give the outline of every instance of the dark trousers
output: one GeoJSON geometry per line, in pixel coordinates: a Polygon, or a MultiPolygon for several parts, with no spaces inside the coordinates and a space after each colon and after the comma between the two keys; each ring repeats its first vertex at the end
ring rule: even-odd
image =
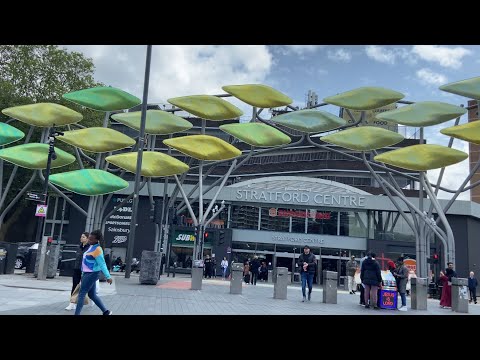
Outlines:
{"type": "Polygon", "coordinates": [[[473,300],[475,304],[477,302],[476,295],[476,288],[469,288],[470,296],[470,301],[472,301],[473,300]]]}
{"type": "Polygon", "coordinates": [[[365,302],[364,293],[365,290],[362,283],[360,286],[360,304],[366,305],[365,304],[365,302]]]}
{"type": "Polygon", "coordinates": [[[79,269],[75,269],[73,270],[73,274],[72,283],[73,281],[72,287],[71,294],[73,294],[73,292],[78,284],[80,283],[82,275],[82,271],[79,269]]]}
{"type": "Polygon", "coordinates": [[[256,285],[257,279],[258,274],[254,271],[252,271],[251,274],[251,284],[256,285]]]}

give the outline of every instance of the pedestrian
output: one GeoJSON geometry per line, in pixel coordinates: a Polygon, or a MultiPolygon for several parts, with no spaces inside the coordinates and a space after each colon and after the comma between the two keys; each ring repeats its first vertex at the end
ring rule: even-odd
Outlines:
{"type": "Polygon", "coordinates": [[[346,269],[347,273],[348,285],[349,294],[355,294],[356,290],[355,278],[355,274],[357,269],[357,264],[355,260],[355,256],[353,255],[352,255],[350,260],[346,263],[346,269]]]}
{"type": "Polygon", "coordinates": [[[303,254],[299,255],[298,263],[300,270],[302,285],[302,293],[303,297],[302,302],[305,302],[307,298],[306,295],[306,286],[308,282],[308,290],[309,288],[308,297],[308,301],[311,301],[311,296],[313,284],[313,280],[314,274],[316,270],[316,262],[315,255],[310,252],[309,246],[305,246],[303,254]]]}
{"type": "Polygon", "coordinates": [[[248,258],[247,260],[244,264],[244,273],[243,271],[244,277],[244,282],[247,284],[251,283],[250,282],[250,265],[250,261],[248,258]]]}
{"type": "Polygon", "coordinates": [[[259,269],[258,281],[259,280],[263,280],[264,282],[268,281],[268,269],[266,263],[267,262],[262,262],[261,266],[259,269]]]}
{"type": "MultiPolygon", "coordinates": [[[[80,243],[76,251],[75,259],[74,263],[72,279],[72,285],[71,296],[75,289],[81,280],[82,274],[81,266],[84,252],[89,248],[88,242],[89,232],[83,232],[80,238],[80,243]]],[[[64,310],[76,310],[76,304],[71,300],[69,304],[64,310]]]]}
{"type": "MultiPolygon", "coordinates": [[[[364,306],[365,304],[365,294],[364,289],[365,291],[365,286],[361,281],[360,292],[360,301],[359,305],[364,306]]],[[[364,260],[368,258],[369,253],[367,253],[360,261],[360,268],[361,270],[364,260]]]]}
{"type": "Polygon", "coordinates": [[[451,307],[452,303],[451,294],[451,283],[445,273],[441,271],[440,273],[439,280],[442,285],[442,292],[440,302],[440,307],[443,308],[447,308],[451,307]]]}
{"type": "Polygon", "coordinates": [[[206,279],[208,275],[209,278],[211,278],[212,272],[212,260],[211,260],[209,255],[207,254],[205,259],[204,262],[205,277],[206,279]]]}
{"type": "Polygon", "coordinates": [[[258,274],[259,269],[260,267],[260,263],[256,254],[253,259],[250,263],[251,278],[250,280],[252,285],[256,285],[258,274]]]}
{"type": "Polygon", "coordinates": [[[225,256],[221,262],[222,274],[222,280],[225,280],[228,268],[228,262],[225,256]]]}
{"type": "Polygon", "coordinates": [[[90,233],[88,241],[89,247],[83,254],[82,269],[82,276],[75,315],[80,315],[83,307],[85,297],[88,293],[89,298],[99,307],[104,315],[112,315],[112,311],[107,309],[96,292],[96,286],[100,271],[102,271],[106,278],[108,283],[112,285],[112,279],[105,262],[102,249],[98,243],[103,240],[103,236],[100,230],[95,230],[90,233]]]}
{"type": "Polygon", "coordinates": [[[370,308],[370,304],[375,309],[379,309],[377,302],[378,293],[378,289],[382,282],[380,267],[378,263],[375,259],[376,254],[372,252],[363,262],[362,265],[360,277],[362,282],[365,286],[365,308],[370,308]]]}
{"type": "Polygon", "coordinates": [[[401,307],[397,310],[403,311],[407,311],[406,300],[406,285],[408,280],[409,270],[404,263],[404,257],[399,257],[397,263],[397,267],[394,273],[395,278],[397,281],[397,288],[401,298],[401,307]]]}
{"type": "Polygon", "coordinates": [[[476,292],[476,288],[478,284],[478,282],[476,278],[474,277],[474,273],[472,270],[468,279],[468,286],[470,295],[470,299],[469,302],[471,303],[473,299],[475,305],[476,303],[477,305],[476,292]]]}

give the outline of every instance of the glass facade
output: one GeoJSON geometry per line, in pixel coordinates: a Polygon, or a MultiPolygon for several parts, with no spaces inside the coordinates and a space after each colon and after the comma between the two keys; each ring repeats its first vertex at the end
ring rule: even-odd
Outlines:
{"type": "Polygon", "coordinates": [[[341,212],[318,208],[316,209],[306,209],[262,207],[231,205],[231,211],[230,228],[283,232],[332,235],[352,236],[353,237],[367,237],[368,219],[367,212],[347,211],[341,212]]]}

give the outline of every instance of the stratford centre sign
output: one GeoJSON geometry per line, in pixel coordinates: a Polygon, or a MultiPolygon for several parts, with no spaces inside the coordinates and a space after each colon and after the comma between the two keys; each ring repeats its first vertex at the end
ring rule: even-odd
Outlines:
{"type": "Polygon", "coordinates": [[[243,189],[235,189],[234,200],[241,201],[286,204],[316,205],[351,208],[366,208],[367,196],[356,194],[332,194],[303,191],[280,191],[258,190],[243,189]]]}

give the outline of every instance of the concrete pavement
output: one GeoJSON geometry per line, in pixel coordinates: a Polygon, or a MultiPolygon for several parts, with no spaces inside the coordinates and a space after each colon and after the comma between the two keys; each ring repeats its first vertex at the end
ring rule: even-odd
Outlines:
{"type": "MultiPolygon", "coordinates": [[[[245,315],[302,315],[306,314],[321,315],[396,315],[400,316],[411,315],[459,315],[449,309],[440,309],[438,300],[428,300],[428,311],[410,310],[410,299],[407,297],[408,312],[366,309],[358,305],[359,299],[358,293],[354,296],[343,290],[338,291],[338,304],[322,304],[322,289],[314,288],[311,302],[302,303],[301,289],[297,284],[288,286],[287,300],[273,299],[273,285],[259,282],[256,286],[244,284],[242,295],[229,295],[229,282],[218,279],[204,279],[202,290],[190,290],[190,276],[178,275],[174,278],[163,276],[156,286],[139,284],[138,275],[133,273],[130,279],[124,279],[124,273],[113,273],[114,284],[100,283],[100,296],[107,307],[116,315],[245,315]]],[[[68,304],[71,287],[71,278],[58,276],[54,279],[38,280],[31,275],[17,273],[13,275],[0,275],[0,315],[73,315],[73,311],[63,310],[68,304]]],[[[99,308],[86,306],[81,313],[87,315],[101,315],[99,308]]],[[[480,305],[469,305],[469,313],[480,315],[480,305]]]]}

